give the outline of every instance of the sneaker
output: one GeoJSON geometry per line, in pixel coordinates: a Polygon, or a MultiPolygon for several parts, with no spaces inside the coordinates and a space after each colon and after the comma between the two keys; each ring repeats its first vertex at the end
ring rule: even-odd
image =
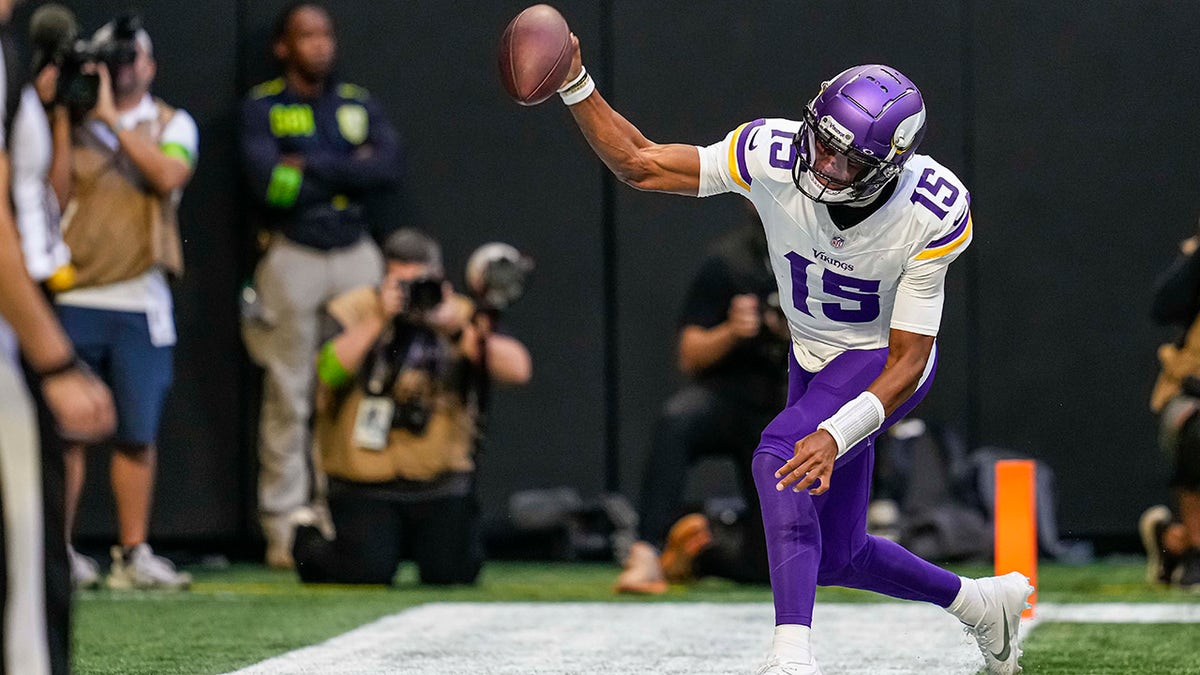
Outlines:
{"type": "Polygon", "coordinates": [[[193,579],[189,573],[176,571],[173,563],[163,557],[155,555],[148,544],[140,543],[126,555],[120,545],[111,547],[112,565],[106,584],[108,588],[116,590],[141,589],[187,589],[193,579]]]}
{"type": "Polygon", "coordinates": [[[814,658],[809,663],[804,663],[793,661],[784,662],[779,660],[778,657],[772,656],[767,662],[756,671],[756,675],[823,675],[814,658]]]}
{"type": "Polygon", "coordinates": [[[100,581],[100,572],[98,563],[91,558],[77,552],[72,546],[67,545],[72,585],[77,590],[89,589],[97,587],[100,581]]]}
{"type": "Polygon", "coordinates": [[[266,542],[265,563],[269,568],[281,570],[294,570],[293,546],[296,528],[303,526],[312,526],[318,528],[326,539],[332,540],[334,536],[332,520],[327,507],[317,504],[310,506],[301,506],[283,514],[262,515],[260,523],[266,542]]]}
{"type": "Polygon", "coordinates": [[[696,556],[711,543],[712,537],[707,518],[698,512],[681,517],[670,529],[660,562],[666,580],[672,583],[684,583],[694,578],[693,565],[696,556]]]}
{"type": "Polygon", "coordinates": [[[1146,510],[1139,519],[1138,529],[1147,558],[1146,569],[1146,581],[1150,584],[1170,584],[1180,562],[1179,556],[1169,553],[1163,543],[1164,536],[1172,521],[1171,511],[1165,506],[1157,505],[1146,510]]]}
{"type": "Polygon", "coordinates": [[[1018,642],[1021,612],[1030,607],[1027,599],[1034,590],[1025,576],[1016,571],[1002,576],[977,579],[984,604],[984,616],[977,625],[966,627],[966,631],[975,638],[985,661],[985,670],[990,675],[1012,675],[1021,671],[1018,661],[1021,651],[1018,642]]]}
{"type": "Polygon", "coordinates": [[[656,595],[666,593],[668,589],[668,585],[659,562],[659,555],[652,545],[643,541],[636,541],[630,546],[630,550],[624,562],[624,569],[615,582],[613,590],[618,593],[627,593],[656,595]]]}

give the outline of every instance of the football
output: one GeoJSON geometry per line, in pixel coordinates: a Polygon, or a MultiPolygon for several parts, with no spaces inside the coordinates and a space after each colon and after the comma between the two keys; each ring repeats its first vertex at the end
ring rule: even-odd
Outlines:
{"type": "Polygon", "coordinates": [[[562,84],[570,67],[572,52],[569,26],[559,12],[549,5],[539,4],[527,8],[514,17],[503,32],[498,52],[498,64],[501,80],[508,94],[519,104],[529,106],[538,104],[551,97],[562,84]]]}

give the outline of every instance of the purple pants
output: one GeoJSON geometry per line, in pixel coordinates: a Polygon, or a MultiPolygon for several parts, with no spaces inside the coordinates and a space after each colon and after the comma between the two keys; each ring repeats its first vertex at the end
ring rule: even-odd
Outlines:
{"type": "Polygon", "coordinates": [[[832,585],[869,590],[903,599],[924,601],[947,607],[954,599],[961,585],[958,576],[921,559],[892,541],[866,534],[866,517],[873,472],[875,436],[909,413],[929,391],[936,365],[936,347],[923,379],[914,394],[886,419],[880,430],[836,460],[828,491],[817,497],[806,492],[777,491],[775,473],[794,453],[794,443],[817,429],[817,425],[867,388],[882,370],[887,357],[887,349],[846,351],[816,374],[802,370],[793,358],[790,363],[788,405],[765,429],[751,465],[761,504],[777,623],[811,625],[816,585],[832,585]]]}

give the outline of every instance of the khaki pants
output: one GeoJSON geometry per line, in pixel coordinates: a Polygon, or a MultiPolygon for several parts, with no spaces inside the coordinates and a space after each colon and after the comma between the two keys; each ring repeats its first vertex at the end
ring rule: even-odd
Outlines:
{"type": "Polygon", "coordinates": [[[345,291],[364,286],[377,286],[382,277],[383,261],[379,248],[368,235],[346,248],[322,251],[297,244],[277,235],[254,273],[259,306],[258,316],[243,319],[243,337],[250,355],[265,371],[262,407],[259,428],[259,455],[258,506],[265,533],[270,543],[279,529],[273,526],[295,509],[309,503],[311,442],[309,420],[312,413],[315,378],[315,360],[319,345],[322,311],[327,302],[345,291]]]}
{"type": "MultiPolygon", "coordinates": [[[[44,524],[39,440],[35,411],[17,367],[4,355],[0,355],[0,493],[3,515],[2,557],[7,579],[2,606],[4,614],[2,641],[4,662],[0,667],[4,672],[37,675],[50,673],[50,659],[47,638],[44,524]]],[[[61,536],[61,532],[52,532],[50,536],[61,536]]]]}

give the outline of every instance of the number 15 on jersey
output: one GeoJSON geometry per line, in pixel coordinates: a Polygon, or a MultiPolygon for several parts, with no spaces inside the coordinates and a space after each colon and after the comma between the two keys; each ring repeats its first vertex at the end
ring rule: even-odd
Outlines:
{"type": "Polygon", "coordinates": [[[877,319],[881,309],[879,293],[880,281],[854,278],[826,268],[816,268],[822,270],[819,275],[808,272],[815,263],[795,252],[789,252],[786,256],[790,263],[792,282],[792,299],[794,307],[808,316],[814,316],[813,310],[818,309],[829,320],[844,323],[868,323],[877,319]],[[837,302],[810,302],[809,278],[824,295],[837,299],[837,302]]]}

